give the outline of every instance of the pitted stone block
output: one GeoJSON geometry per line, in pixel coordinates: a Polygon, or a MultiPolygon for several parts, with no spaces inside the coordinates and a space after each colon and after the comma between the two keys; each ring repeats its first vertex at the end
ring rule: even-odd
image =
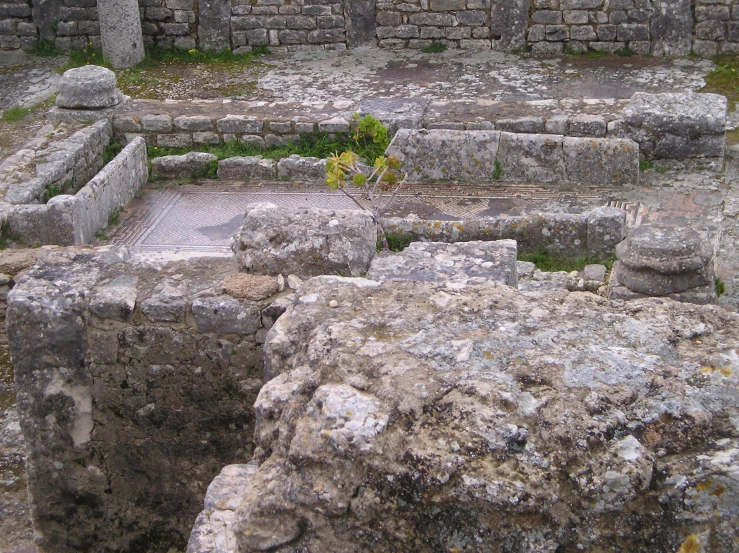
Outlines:
{"type": "Polygon", "coordinates": [[[501,180],[508,181],[523,181],[549,183],[560,182],[565,182],[567,178],[563,149],[563,136],[559,135],[504,133],[500,137],[500,147],[497,155],[502,173],[501,180]]]}
{"type": "Polygon", "coordinates": [[[488,242],[481,241],[463,242],[452,244],[437,242],[414,242],[401,252],[378,255],[373,261],[368,275],[369,279],[378,281],[393,280],[414,280],[428,282],[448,282],[465,285],[470,284],[480,284],[493,281],[516,287],[517,283],[517,271],[516,267],[517,245],[516,240],[500,240],[488,242]]]}
{"type": "Polygon", "coordinates": [[[233,334],[246,335],[253,334],[261,328],[261,313],[258,307],[247,302],[242,302],[228,296],[218,296],[210,298],[195,299],[192,304],[192,311],[198,332],[205,333],[213,332],[219,335],[233,334]]]}
{"type": "Polygon", "coordinates": [[[628,139],[598,138],[579,138],[565,137],[563,141],[563,148],[567,177],[568,181],[586,184],[593,186],[618,186],[628,184],[637,184],[639,180],[639,147],[637,143],[628,139]]]}
{"type": "Polygon", "coordinates": [[[117,80],[115,73],[106,68],[92,65],[71,69],[65,72],[59,82],[59,94],[56,100],[56,107],[70,109],[99,109],[108,108],[120,104],[123,99],[122,93],[116,88],[117,80]]]}
{"type": "Polygon", "coordinates": [[[125,275],[118,277],[93,293],[91,297],[89,306],[90,312],[99,317],[124,321],[130,317],[134,310],[136,303],[138,277],[125,275]]]}
{"type": "Polygon", "coordinates": [[[702,239],[696,231],[690,228],[684,228],[660,226],[641,226],[631,232],[626,239],[617,246],[616,251],[619,260],[633,269],[651,269],[666,274],[676,274],[698,270],[710,262],[713,256],[713,251],[710,243],[702,239]]]}

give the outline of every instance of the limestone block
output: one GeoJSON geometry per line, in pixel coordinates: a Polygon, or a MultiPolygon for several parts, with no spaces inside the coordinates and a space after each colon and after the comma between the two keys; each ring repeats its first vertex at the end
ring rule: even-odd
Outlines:
{"type": "Polygon", "coordinates": [[[120,69],[132,67],[142,61],[145,55],[140,14],[137,0],[98,0],[98,10],[103,52],[113,68],[120,69]]]}
{"type": "Polygon", "coordinates": [[[151,172],[153,178],[171,178],[199,176],[209,165],[217,160],[217,156],[211,154],[199,152],[190,152],[183,155],[162,156],[151,160],[151,172]]]}
{"type": "Polygon", "coordinates": [[[394,98],[373,97],[362,99],[359,105],[358,113],[361,115],[372,114],[387,126],[390,133],[394,133],[399,129],[421,129],[424,113],[430,102],[429,98],[412,97],[408,98],[394,98]]]}
{"type": "Polygon", "coordinates": [[[602,116],[585,114],[579,114],[569,119],[569,135],[575,137],[602,137],[606,136],[607,129],[605,120],[602,116]]]}
{"type": "Polygon", "coordinates": [[[661,296],[681,292],[693,288],[714,284],[714,274],[712,265],[707,265],[697,270],[668,275],[647,268],[633,269],[620,262],[617,267],[617,278],[620,283],[635,292],[651,296],[661,296]]]}
{"type": "Polygon", "coordinates": [[[229,49],[231,45],[230,34],[231,24],[230,26],[232,4],[232,0],[200,0],[198,3],[198,44],[201,50],[216,52],[229,49]]]}
{"type": "Polygon", "coordinates": [[[552,182],[567,182],[567,176],[563,151],[563,137],[559,135],[507,133],[503,131],[500,135],[500,145],[498,153],[498,158],[502,171],[501,180],[510,181],[537,182],[547,183],[552,182]]]}
{"type": "Polygon", "coordinates": [[[450,179],[488,182],[492,180],[501,133],[497,131],[409,130],[401,129],[396,134],[387,150],[388,155],[397,157],[401,162],[409,182],[450,179]]]}
{"type": "Polygon", "coordinates": [[[138,276],[123,275],[114,279],[93,292],[90,298],[89,306],[90,312],[100,318],[113,319],[121,321],[125,321],[129,319],[135,308],[137,296],[137,290],[138,276]]]}
{"type": "Polygon", "coordinates": [[[224,133],[254,133],[258,134],[262,132],[263,126],[263,122],[255,120],[246,116],[238,115],[229,115],[224,118],[217,121],[216,123],[218,131],[224,133]]]}
{"type": "Polygon", "coordinates": [[[538,133],[543,131],[544,127],[544,122],[541,117],[525,116],[527,117],[511,118],[503,118],[496,121],[496,129],[502,131],[521,133],[538,133]]]}
{"type": "Polygon", "coordinates": [[[213,129],[213,123],[210,117],[194,115],[196,116],[179,116],[174,120],[175,126],[178,130],[191,131],[209,131],[213,129]]]}
{"type": "Polygon", "coordinates": [[[637,184],[639,180],[639,147],[637,143],[628,139],[600,138],[586,138],[564,137],[563,144],[563,151],[567,177],[570,182],[582,183],[594,186],[620,186],[626,184],[637,184]]]}
{"type": "Polygon", "coordinates": [[[232,334],[249,335],[256,333],[261,327],[261,313],[259,308],[250,302],[237,300],[228,296],[217,296],[215,297],[194,299],[192,303],[192,312],[198,332],[205,333],[214,333],[220,335],[232,334]]]}
{"type": "Polygon", "coordinates": [[[710,242],[701,238],[697,232],[690,227],[675,227],[655,225],[646,225],[637,228],[630,232],[626,239],[617,246],[616,253],[619,260],[630,268],[637,269],[650,269],[665,274],[676,274],[698,270],[706,266],[713,257],[713,250],[710,242]]]}
{"type": "Polygon", "coordinates": [[[367,272],[376,249],[377,237],[376,226],[369,212],[358,210],[296,209],[280,208],[273,204],[250,204],[242,225],[232,246],[239,266],[251,273],[271,275],[284,274],[294,274],[303,277],[337,273],[358,276],[367,272]]]}
{"type": "Polygon", "coordinates": [[[367,277],[380,282],[387,280],[413,280],[427,282],[451,282],[461,284],[480,284],[488,282],[499,282],[513,287],[517,286],[517,272],[516,267],[517,245],[515,240],[500,240],[488,242],[476,241],[451,244],[439,242],[413,242],[401,252],[379,254],[373,261],[367,277]]]}
{"type": "Polygon", "coordinates": [[[276,177],[276,164],[273,160],[265,159],[260,156],[249,156],[245,157],[234,157],[221,160],[218,164],[218,178],[226,180],[248,180],[257,179],[274,180],[276,177]]]}
{"type": "Polygon", "coordinates": [[[624,239],[626,231],[626,212],[618,208],[600,207],[591,211],[588,215],[587,242],[588,248],[588,256],[592,258],[605,259],[609,256],[614,254],[616,246],[624,239]]]}
{"type": "Polygon", "coordinates": [[[74,109],[99,109],[106,108],[120,104],[123,99],[122,93],[116,88],[117,80],[115,74],[107,68],[90,65],[68,70],[62,76],[59,82],[59,94],[56,100],[56,105],[61,108],[74,109]]]}
{"type": "Polygon", "coordinates": [[[289,180],[325,183],[326,175],[326,161],[323,159],[308,157],[301,157],[297,155],[291,155],[290,157],[281,159],[277,164],[277,180],[289,180]]]}
{"type": "Polygon", "coordinates": [[[171,116],[164,114],[147,114],[140,119],[144,130],[152,132],[170,132],[173,128],[173,122],[171,116]]]}

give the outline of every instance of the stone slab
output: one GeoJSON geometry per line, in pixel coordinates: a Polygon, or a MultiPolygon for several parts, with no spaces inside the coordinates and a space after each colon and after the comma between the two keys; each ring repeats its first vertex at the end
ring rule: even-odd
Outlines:
{"type": "Polygon", "coordinates": [[[500,179],[506,181],[553,183],[567,182],[567,173],[563,150],[563,136],[556,135],[507,133],[503,132],[500,137],[500,146],[497,157],[502,173],[500,179]]]}
{"type": "Polygon", "coordinates": [[[516,267],[517,245],[516,240],[499,240],[497,241],[474,241],[451,244],[439,242],[413,242],[401,252],[380,254],[374,259],[367,275],[369,279],[378,281],[393,280],[413,280],[427,282],[449,282],[457,285],[478,284],[489,282],[499,282],[513,287],[517,287],[517,272],[516,267]]]}
{"type": "Polygon", "coordinates": [[[359,103],[358,114],[363,115],[370,114],[375,116],[387,126],[389,131],[393,133],[399,129],[419,129],[423,127],[424,115],[430,99],[421,97],[401,98],[393,98],[373,97],[364,99],[359,103]]]}
{"type": "Polygon", "coordinates": [[[98,0],[97,4],[103,53],[113,68],[118,69],[130,68],[142,61],[145,55],[139,6],[138,0],[98,0]]]}
{"type": "Polygon", "coordinates": [[[620,186],[639,183],[639,144],[629,139],[601,138],[579,138],[565,137],[563,141],[563,150],[567,180],[592,186],[620,186]]]}

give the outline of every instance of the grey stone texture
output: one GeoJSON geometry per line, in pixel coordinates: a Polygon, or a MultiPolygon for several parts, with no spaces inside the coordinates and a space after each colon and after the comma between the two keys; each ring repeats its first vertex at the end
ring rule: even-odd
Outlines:
{"type": "Polygon", "coordinates": [[[689,93],[665,93],[659,94],[635,93],[622,113],[622,134],[638,142],[643,153],[649,157],[668,159],[711,158],[723,158],[725,149],[725,134],[727,103],[726,98],[720,95],[689,93]]]}
{"type": "Polygon", "coordinates": [[[118,69],[130,68],[142,61],[145,55],[138,0],[98,0],[98,10],[103,53],[113,68],[118,69]]]}
{"type": "Polygon", "coordinates": [[[282,208],[270,203],[256,203],[248,206],[242,226],[233,237],[232,246],[238,265],[248,273],[271,275],[296,275],[302,278],[325,274],[345,274],[356,276],[366,273],[376,250],[377,238],[376,224],[369,212],[358,210],[296,209],[282,208]]]}
{"type": "Polygon", "coordinates": [[[496,241],[473,241],[450,244],[441,242],[413,242],[400,253],[384,252],[375,257],[366,278],[377,281],[396,280],[410,280],[426,282],[448,282],[461,285],[474,284],[483,284],[487,282],[498,282],[515,288],[517,284],[516,259],[518,246],[514,240],[500,240],[496,241]]]}
{"type": "Polygon", "coordinates": [[[680,301],[699,303],[715,303],[716,297],[714,281],[713,250],[711,243],[702,237],[693,229],[653,225],[646,225],[638,228],[629,233],[626,239],[615,248],[619,263],[614,266],[613,274],[609,288],[609,297],[620,299],[633,299],[646,296],[669,296],[680,301]]]}
{"type": "Polygon", "coordinates": [[[639,147],[637,143],[629,139],[595,139],[586,140],[568,137],[563,138],[563,152],[567,177],[570,182],[588,184],[594,184],[616,186],[639,183],[639,147]]]}
{"type": "Polygon", "coordinates": [[[277,180],[284,180],[324,183],[326,178],[326,161],[323,159],[308,157],[301,157],[297,155],[292,155],[287,158],[283,158],[277,162],[277,180]]]}
{"type": "Polygon", "coordinates": [[[272,302],[270,298],[259,302],[229,298],[236,321],[220,308],[219,282],[235,269],[229,259],[204,259],[149,266],[127,261],[127,251],[105,248],[94,250],[68,250],[47,255],[41,264],[29,270],[8,295],[9,343],[14,357],[20,419],[28,450],[29,488],[38,546],[47,552],[68,553],[83,551],[152,551],[150,543],[164,543],[183,552],[195,517],[202,508],[206,487],[224,465],[249,462],[253,448],[254,412],[252,406],[262,382],[262,343],[265,332],[258,313],[272,302]],[[142,313],[144,304],[164,293],[185,305],[186,316],[176,322],[156,321],[142,313]],[[210,324],[204,332],[198,330],[205,319],[210,324]],[[211,313],[201,314],[196,306],[205,306],[211,313]],[[248,314],[238,321],[238,313],[248,314]]]}
{"type": "Polygon", "coordinates": [[[263,158],[260,156],[248,156],[246,157],[234,157],[224,159],[218,162],[217,174],[220,179],[231,180],[274,180],[276,177],[276,163],[272,160],[263,158]]]}
{"type": "Polygon", "coordinates": [[[217,156],[211,154],[199,152],[190,152],[183,155],[162,156],[151,160],[151,172],[152,178],[161,179],[202,176],[207,169],[209,165],[217,161],[217,156]]]}
{"type": "Polygon", "coordinates": [[[116,88],[117,80],[114,72],[106,68],[92,65],[88,65],[81,67],[67,70],[62,76],[59,82],[59,93],[56,99],[56,107],[71,109],[100,109],[119,105],[123,99],[122,93],[116,88]]]}
{"type": "Polygon", "coordinates": [[[259,467],[239,496],[232,528],[238,550],[428,551],[431,542],[442,552],[466,543],[483,552],[512,542],[523,551],[608,550],[616,541],[629,550],[677,551],[687,535],[694,533],[702,548],[713,553],[732,550],[739,521],[735,467],[739,435],[732,421],[739,411],[735,389],[739,367],[733,352],[739,345],[738,316],[713,306],[684,305],[659,299],[643,299],[638,305],[610,302],[585,293],[519,291],[497,284],[456,288],[450,284],[320,277],[304,282],[290,307],[268,334],[265,352],[275,376],[261,390],[256,402],[255,459],[259,467]],[[574,516],[588,525],[562,524],[574,516]]]}
{"type": "Polygon", "coordinates": [[[230,49],[231,45],[230,25],[232,8],[232,0],[198,0],[198,48],[205,51],[212,51],[216,52],[230,49]]]}

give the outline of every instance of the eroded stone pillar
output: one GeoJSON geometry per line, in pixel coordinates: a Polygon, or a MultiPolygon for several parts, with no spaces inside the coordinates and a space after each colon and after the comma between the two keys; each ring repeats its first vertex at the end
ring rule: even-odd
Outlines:
{"type": "Polygon", "coordinates": [[[139,8],[137,0],[98,0],[99,19],[101,36],[104,56],[108,59],[113,68],[118,69],[131,67],[143,60],[145,54],[144,49],[139,8]]]}
{"type": "Polygon", "coordinates": [[[230,49],[230,26],[231,8],[232,4],[231,0],[201,0],[198,4],[198,45],[201,50],[208,51],[220,51],[230,49]]]}

